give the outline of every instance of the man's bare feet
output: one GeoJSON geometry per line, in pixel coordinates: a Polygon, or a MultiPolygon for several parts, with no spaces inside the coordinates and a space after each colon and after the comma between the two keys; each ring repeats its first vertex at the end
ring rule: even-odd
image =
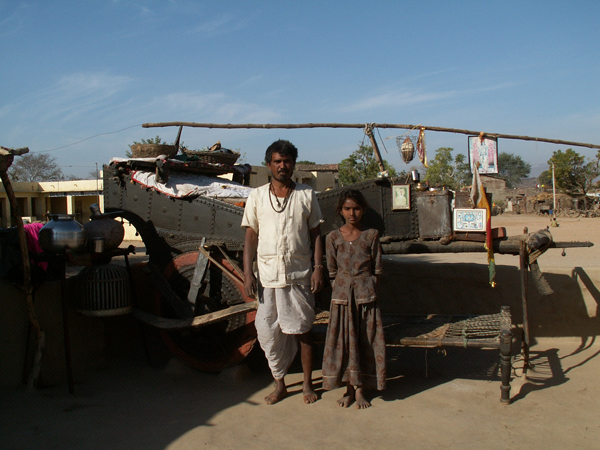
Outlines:
{"type": "Polygon", "coordinates": [[[284,380],[275,380],[275,390],[267,396],[265,398],[265,402],[269,405],[275,404],[281,400],[287,395],[287,391],[284,380]]]}
{"type": "Polygon", "coordinates": [[[301,359],[304,379],[303,380],[303,400],[305,404],[311,404],[317,401],[318,397],[314,390],[312,382],[312,367],[313,353],[312,341],[310,333],[305,333],[297,337],[300,343],[301,359]]]}
{"type": "Polygon", "coordinates": [[[318,399],[318,397],[313,388],[312,384],[310,385],[303,385],[303,400],[305,404],[310,404],[315,403],[318,399]]]}
{"type": "Polygon", "coordinates": [[[356,388],[356,407],[359,409],[365,409],[370,407],[371,403],[365,398],[363,388],[358,387],[360,388],[356,388]]]}
{"type": "Polygon", "coordinates": [[[353,386],[347,386],[346,392],[345,392],[344,396],[337,400],[337,402],[338,406],[342,407],[347,408],[355,401],[355,391],[353,386]]]}

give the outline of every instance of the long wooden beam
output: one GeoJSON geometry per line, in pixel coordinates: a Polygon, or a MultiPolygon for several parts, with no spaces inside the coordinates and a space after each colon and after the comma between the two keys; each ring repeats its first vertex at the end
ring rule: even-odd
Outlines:
{"type": "Polygon", "coordinates": [[[220,321],[226,320],[235,316],[245,314],[256,311],[258,304],[258,300],[252,301],[231,306],[226,309],[187,319],[174,319],[157,316],[139,309],[134,309],[134,314],[136,318],[158,328],[173,330],[200,327],[210,325],[220,321]]]}
{"type": "MultiPolygon", "coordinates": [[[[487,252],[483,242],[455,241],[443,245],[440,241],[397,241],[395,242],[382,243],[382,249],[384,254],[416,254],[439,253],[472,253],[487,252]]],[[[526,235],[521,235],[499,240],[493,240],[494,253],[499,254],[516,255],[520,254],[522,242],[526,241],[526,235]]],[[[547,248],[568,248],[591,247],[595,244],[587,241],[582,242],[577,241],[573,242],[551,242],[547,248]]]]}
{"type": "MultiPolygon", "coordinates": [[[[363,124],[321,123],[287,124],[226,124],[206,123],[184,122],[162,122],[158,123],[146,123],[141,126],[145,128],[180,126],[203,128],[240,129],[291,129],[314,128],[355,128],[364,129],[367,124],[372,128],[390,128],[416,130],[422,128],[429,131],[444,132],[469,135],[479,135],[482,131],[430,126],[423,125],[375,123],[363,124]]],[[[483,132],[484,137],[542,142],[572,146],[600,149],[600,144],[585,143],[538,137],[483,132]]]]}

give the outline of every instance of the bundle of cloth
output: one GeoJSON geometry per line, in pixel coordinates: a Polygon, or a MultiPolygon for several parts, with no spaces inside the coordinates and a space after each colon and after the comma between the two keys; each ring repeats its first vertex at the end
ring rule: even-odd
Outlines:
{"type": "MultiPolygon", "coordinates": [[[[21,254],[18,231],[16,227],[12,227],[0,230],[0,277],[9,277],[15,279],[13,275],[18,274],[16,279],[20,279],[22,275],[22,267],[21,254]]],[[[39,232],[44,224],[37,222],[23,225],[27,241],[28,249],[30,255],[36,253],[44,253],[39,243],[39,232]]],[[[35,267],[47,271],[48,264],[44,262],[32,262],[32,269],[35,275],[35,267]]]]}
{"type": "Polygon", "coordinates": [[[216,177],[211,177],[203,175],[180,172],[171,172],[166,183],[157,181],[156,173],[147,171],[133,171],[131,177],[133,181],[146,187],[151,188],[172,198],[189,198],[196,197],[201,195],[216,198],[247,198],[249,193],[254,189],[236,182],[216,177]]]}

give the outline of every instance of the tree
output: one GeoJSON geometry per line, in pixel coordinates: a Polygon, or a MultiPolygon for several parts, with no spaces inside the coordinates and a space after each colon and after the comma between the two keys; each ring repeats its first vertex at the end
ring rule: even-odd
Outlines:
{"type": "Polygon", "coordinates": [[[436,185],[447,186],[453,189],[457,189],[471,183],[471,177],[469,165],[465,161],[465,154],[457,154],[453,159],[452,154],[453,148],[443,147],[436,150],[436,155],[434,159],[430,161],[424,179],[432,185],[436,185]]]}
{"type": "Polygon", "coordinates": [[[552,166],[554,163],[554,175],[556,186],[559,190],[571,195],[585,195],[593,186],[593,180],[600,175],[600,151],[597,152],[595,160],[589,160],[586,162],[585,157],[580,155],[572,149],[567,149],[564,153],[560,150],[553,152],[553,155],[548,162],[549,170],[543,172],[539,178],[540,184],[548,186],[552,186],[552,166]]]}
{"type": "Polygon", "coordinates": [[[16,157],[12,165],[9,169],[9,174],[14,181],[30,182],[37,181],[58,181],[66,179],[55,158],[47,154],[35,153],[29,153],[19,157],[16,157]]]}
{"type": "Polygon", "coordinates": [[[313,161],[304,160],[300,160],[302,161],[298,161],[297,160],[296,165],[302,164],[300,165],[313,165],[317,163],[313,161]]]}
{"type": "Polygon", "coordinates": [[[159,135],[158,135],[154,138],[146,139],[142,139],[141,142],[134,141],[133,144],[129,145],[130,150],[127,150],[125,154],[127,158],[131,158],[133,157],[132,153],[131,148],[133,145],[142,144],[157,144],[162,145],[167,144],[166,142],[161,139],[159,135]]]}
{"type": "MultiPolygon", "coordinates": [[[[338,170],[339,180],[342,186],[351,184],[370,179],[375,179],[380,171],[379,166],[375,157],[374,151],[372,147],[361,144],[358,149],[340,163],[338,170]]],[[[396,176],[396,171],[388,162],[384,160],[384,166],[391,177],[396,176]]]]}
{"type": "Polygon", "coordinates": [[[523,178],[525,178],[529,176],[531,169],[531,165],[523,161],[521,157],[510,153],[499,153],[498,160],[499,174],[506,180],[506,187],[511,188],[515,188],[523,178]]]}

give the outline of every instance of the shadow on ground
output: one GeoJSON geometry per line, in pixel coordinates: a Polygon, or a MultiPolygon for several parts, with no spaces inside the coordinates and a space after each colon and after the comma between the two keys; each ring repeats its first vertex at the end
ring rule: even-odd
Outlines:
{"type": "MultiPolygon", "coordinates": [[[[253,395],[271,384],[271,378],[260,350],[253,352],[244,364],[218,374],[199,373],[172,358],[154,329],[141,325],[130,316],[101,319],[80,317],[72,313],[77,334],[72,345],[89,350],[87,356],[77,353],[72,363],[76,372],[75,397],[68,394],[63,371],[56,369],[56,384],[30,392],[19,389],[6,389],[0,398],[0,448],[133,448],[162,449],[197,427],[211,427],[211,418],[232,406],[253,402],[253,395]],[[144,350],[144,340],[148,349],[148,357],[144,350]]],[[[505,305],[510,306],[514,324],[523,323],[519,269],[509,266],[497,266],[498,287],[492,290],[489,285],[487,264],[444,264],[415,259],[408,262],[386,258],[380,291],[380,302],[383,313],[404,314],[495,314],[505,305]]],[[[569,382],[569,373],[599,356],[597,351],[582,360],[574,357],[590,349],[600,331],[598,319],[589,316],[579,283],[583,283],[598,306],[600,297],[593,278],[582,268],[576,267],[571,274],[550,273],[545,276],[556,293],[544,298],[529,283],[529,317],[533,338],[581,336],[581,346],[569,355],[560,356],[556,348],[532,349],[527,381],[517,377],[513,382],[512,402],[519,402],[533,392],[554,387],[569,382]]],[[[387,401],[406,399],[456,379],[486,380],[490,382],[500,398],[498,351],[454,348],[444,351],[435,349],[391,348],[388,352],[388,387],[381,397],[387,401]]],[[[58,350],[47,356],[46,364],[64,367],[64,354],[58,350]]],[[[46,326],[48,342],[61,342],[59,326],[46,326]]],[[[315,349],[315,370],[320,369],[322,346],[315,349]]],[[[291,371],[298,373],[300,369],[297,361],[291,371]]],[[[40,311],[57,305],[40,305],[40,311]]],[[[292,390],[296,394],[300,387],[294,386],[292,390]]]]}

